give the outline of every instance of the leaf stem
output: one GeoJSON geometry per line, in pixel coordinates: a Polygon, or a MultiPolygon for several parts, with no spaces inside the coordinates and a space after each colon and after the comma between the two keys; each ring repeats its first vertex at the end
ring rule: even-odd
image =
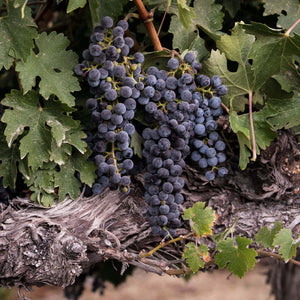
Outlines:
{"type": "Polygon", "coordinates": [[[300,17],[286,32],[284,35],[288,37],[289,37],[289,36],[291,32],[297,25],[300,21],[300,17]]]}
{"type": "Polygon", "coordinates": [[[184,236],[181,236],[177,238],[167,241],[169,242],[164,242],[160,243],[157,247],[153,248],[151,251],[144,253],[140,254],[140,257],[143,258],[150,256],[157,251],[163,247],[175,242],[186,239],[190,236],[193,235],[193,232],[190,232],[190,233],[184,236]]]}
{"type": "MultiPolygon", "coordinates": [[[[275,253],[271,253],[266,251],[262,249],[259,249],[255,251],[259,254],[257,255],[262,255],[272,257],[285,261],[283,257],[279,254],[275,253]]],[[[288,261],[298,266],[300,266],[300,261],[294,260],[295,259],[291,259],[288,261]]]]}
{"type": "Polygon", "coordinates": [[[252,91],[249,91],[249,112],[250,124],[252,140],[252,153],[253,151],[252,159],[250,160],[255,161],[257,157],[256,144],[254,128],[253,119],[252,109],[253,97],[252,91]]]}
{"type": "Polygon", "coordinates": [[[142,1],[143,0],[134,0],[135,6],[137,7],[139,14],[140,18],[143,22],[148,32],[153,44],[155,50],[158,51],[162,51],[162,47],[156,31],[152,21],[152,17],[146,9],[142,1]]]}

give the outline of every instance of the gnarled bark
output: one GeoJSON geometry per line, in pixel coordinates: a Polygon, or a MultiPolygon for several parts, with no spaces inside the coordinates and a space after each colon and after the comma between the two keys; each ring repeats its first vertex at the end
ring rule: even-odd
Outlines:
{"type": "MultiPolygon", "coordinates": [[[[184,242],[165,246],[149,258],[141,258],[139,254],[143,251],[148,251],[160,242],[160,238],[152,235],[145,215],[146,207],[141,186],[137,179],[135,191],[126,197],[116,192],[106,191],[104,195],[88,198],[80,197],[75,201],[68,199],[49,208],[40,207],[23,198],[13,199],[8,207],[0,206],[0,286],[21,286],[28,288],[33,285],[55,285],[64,287],[72,284],[81,273],[86,271],[95,263],[109,259],[115,259],[123,263],[123,270],[130,264],[158,274],[175,274],[179,268],[184,242]]],[[[276,221],[282,221],[283,227],[292,229],[294,234],[300,233],[300,196],[298,192],[300,184],[299,173],[299,150],[293,136],[283,133],[275,143],[265,151],[258,162],[254,163],[244,172],[239,170],[233,171],[227,178],[215,180],[213,184],[206,182],[195,169],[187,166],[185,195],[187,200],[181,208],[185,208],[197,201],[204,201],[215,210],[219,217],[214,227],[214,232],[219,232],[230,226],[238,219],[235,228],[237,234],[252,237],[261,227],[272,224],[276,221]]],[[[188,223],[179,231],[179,235],[187,233],[188,223]]]]}

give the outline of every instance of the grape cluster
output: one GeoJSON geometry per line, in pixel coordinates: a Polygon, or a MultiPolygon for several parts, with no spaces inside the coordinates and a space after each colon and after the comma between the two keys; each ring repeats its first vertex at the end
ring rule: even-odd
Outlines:
{"type": "Polygon", "coordinates": [[[216,131],[217,127],[216,119],[222,114],[221,101],[220,97],[227,90],[217,75],[212,78],[202,75],[197,75],[201,68],[201,64],[195,60],[193,52],[188,52],[181,63],[175,57],[169,60],[167,66],[170,72],[160,71],[155,67],[150,67],[143,82],[144,86],[137,103],[144,106],[146,122],[151,125],[143,130],[144,146],[143,155],[146,159],[147,169],[144,175],[145,199],[149,206],[147,213],[153,233],[163,236],[168,234],[172,236],[176,235],[176,228],[181,227],[180,215],[178,207],[185,200],[181,191],[184,185],[182,174],[185,164],[185,160],[191,153],[191,159],[197,162],[201,168],[207,169],[205,175],[208,180],[214,180],[216,169],[219,176],[223,176],[228,172],[225,167],[217,168],[218,164],[224,162],[226,158],[224,153],[225,145],[216,131]]]}
{"type": "Polygon", "coordinates": [[[92,119],[97,127],[97,131],[94,135],[92,140],[94,156],[94,161],[98,168],[97,172],[98,178],[97,182],[93,186],[93,193],[100,194],[107,186],[111,189],[117,189],[126,194],[130,192],[131,179],[127,175],[134,165],[132,159],[133,151],[130,146],[131,140],[131,136],[135,131],[135,127],[132,123],[135,113],[137,104],[136,99],[140,97],[140,93],[139,82],[141,78],[141,64],[144,60],[143,54],[137,53],[130,57],[129,53],[134,44],[133,40],[129,37],[124,37],[124,33],[128,27],[128,22],[124,20],[120,20],[114,28],[113,21],[110,17],[104,17],[101,22],[101,25],[94,28],[94,31],[90,38],[91,42],[89,48],[83,51],[83,55],[84,61],[75,67],[75,74],[85,77],[90,87],[90,91],[94,96],[86,101],[86,107],[92,111],[92,119]]]}
{"type": "Polygon", "coordinates": [[[214,180],[216,176],[224,177],[229,171],[220,165],[225,162],[225,144],[217,131],[217,119],[223,113],[221,98],[227,91],[219,76],[208,77],[200,73],[202,67],[192,52],[186,53],[183,60],[173,57],[168,60],[167,70],[158,70],[155,66],[149,67],[146,73],[142,73],[141,66],[144,60],[143,54],[138,52],[131,56],[130,51],[134,44],[132,38],[123,36],[129,25],[125,20],[118,21],[115,28],[111,17],[103,17],[101,25],[94,28],[89,48],[83,51],[84,61],[75,67],[75,73],[87,79],[92,97],[86,101],[86,107],[92,111],[92,119],[96,126],[94,134],[89,136],[87,140],[93,150],[93,159],[98,168],[97,172],[98,178],[92,189],[94,194],[100,194],[106,187],[117,189],[126,194],[130,191],[131,179],[129,175],[133,173],[134,163],[140,167],[139,162],[134,157],[131,142],[132,134],[141,134],[144,141],[143,148],[145,200],[148,205],[147,213],[153,234],[175,236],[177,228],[181,226],[179,207],[184,201],[182,190],[185,184],[182,174],[188,158],[204,171],[207,180],[214,180]]]}

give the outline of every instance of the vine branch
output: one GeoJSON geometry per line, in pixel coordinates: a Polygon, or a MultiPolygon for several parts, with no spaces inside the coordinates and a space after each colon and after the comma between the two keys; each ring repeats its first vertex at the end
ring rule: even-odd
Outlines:
{"type": "Polygon", "coordinates": [[[155,28],[153,24],[151,15],[146,9],[142,1],[143,0],[134,0],[135,6],[137,7],[139,14],[140,18],[144,24],[152,41],[154,48],[157,51],[161,51],[163,50],[155,28]]]}

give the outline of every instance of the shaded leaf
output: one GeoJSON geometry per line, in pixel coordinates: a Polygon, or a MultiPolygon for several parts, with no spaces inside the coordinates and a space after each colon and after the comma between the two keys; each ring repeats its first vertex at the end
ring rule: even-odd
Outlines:
{"type": "MultiPolygon", "coordinates": [[[[240,159],[239,163],[241,170],[245,169],[249,161],[249,153],[248,149],[252,150],[252,137],[251,132],[249,127],[250,121],[249,114],[236,115],[238,114],[232,110],[230,113],[230,122],[232,129],[238,136],[240,148],[240,159]]],[[[265,149],[276,138],[277,134],[270,125],[267,121],[267,118],[276,115],[278,112],[269,106],[258,112],[255,112],[252,114],[253,118],[253,123],[255,136],[256,148],[257,154],[259,154],[261,149],[265,149]]]]}
{"type": "MultiPolygon", "coordinates": [[[[265,7],[264,15],[267,15],[276,14],[279,16],[277,24],[277,26],[286,29],[290,28],[299,17],[300,15],[300,4],[298,0],[287,0],[283,2],[284,1],[278,0],[264,0],[264,9],[265,7]]],[[[296,26],[293,31],[297,33],[298,34],[300,34],[300,28],[296,26]]]]}
{"type": "Polygon", "coordinates": [[[100,19],[101,19],[106,16],[110,16],[112,18],[116,21],[119,16],[123,13],[123,5],[125,5],[127,1],[125,0],[109,0],[111,1],[103,0],[98,0],[99,6],[97,9],[100,19]]]}
{"type": "Polygon", "coordinates": [[[20,160],[20,155],[18,147],[18,144],[12,144],[10,148],[5,140],[4,131],[4,126],[0,126],[0,146],[1,144],[0,151],[0,178],[3,177],[3,179],[2,183],[4,187],[8,187],[8,186],[13,189],[15,186],[16,179],[17,175],[17,164],[20,160]]]}
{"type": "Polygon", "coordinates": [[[0,18],[0,34],[1,38],[0,47],[0,71],[3,67],[8,70],[12,65],[14,58],[20,59],[24,62],[26,61],[34,45],[32,40],[37,37],[38,33],[36,29],[36,25],[31,17],[31,11],[29,8],[25,8],[24,13],[24,18],[22,18],[22,7],[14,8],[13,1],[7,1],[8,7],[8,14],[0,18]]]}

